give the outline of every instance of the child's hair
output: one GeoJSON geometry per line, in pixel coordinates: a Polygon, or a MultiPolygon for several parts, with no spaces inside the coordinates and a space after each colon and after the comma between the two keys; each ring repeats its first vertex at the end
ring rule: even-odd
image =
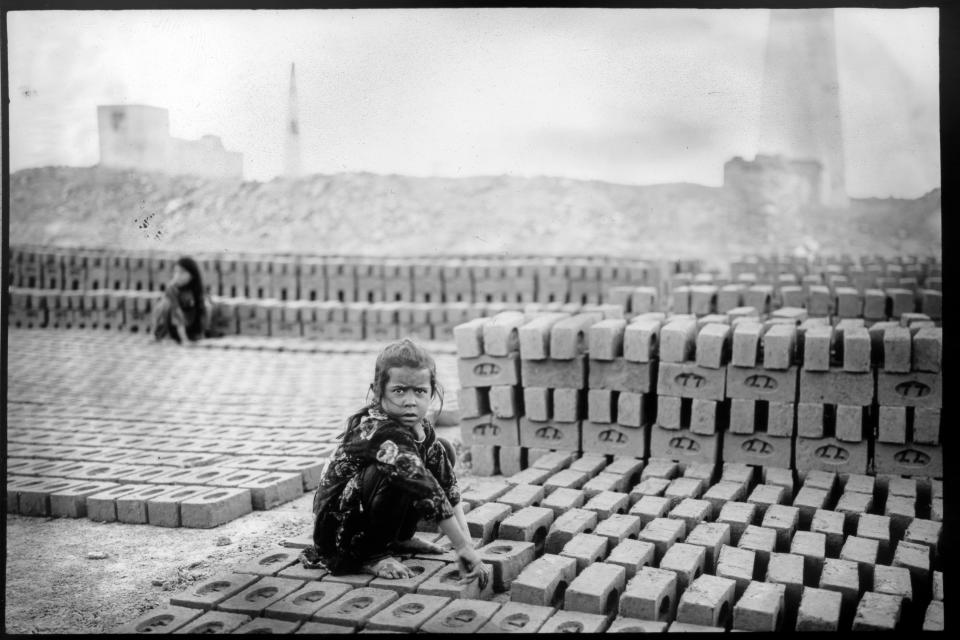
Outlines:
{"type": "Polygon", "coordinates": [[[350,417],[347,422],[347,430],[356,426],[369,409],[378,405],[388,383],[390,369],[396,367],[409,367],[415,369],[426,369],[430,372],[431,394],[439,397],[441,411],[443,404],[443,390],[437,378],[436,364],[432,356],[421,346],[406,338],[387,345],[380,353],[377,358],[374,371],[374,379],[369,388],[373,395],[373,399],[362,409],[350,417]]]}
{"type": "Polygon", "coordinates": [[[199,267],[194,259],[187,256],[183,256],[178,259],[176,264],[188,272],[191,276],[191,280],[186,286],[193,297],[196,311],[192,325],[186,328],[189,335],[198,335],[203,333],[203,317],[205,313],[205,301],[203,285],[199,267]]]}

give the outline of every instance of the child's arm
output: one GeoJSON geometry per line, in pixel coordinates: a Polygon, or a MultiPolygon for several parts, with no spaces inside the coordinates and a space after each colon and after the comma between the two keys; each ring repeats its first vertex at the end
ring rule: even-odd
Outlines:
{"type": "Polygon", "coordinates": [[[465,516],[462,509],[461,503],[458,502],[457,504],[453,506],[454,514],[457,522],[466,536],[468,541],[472,544],[471,537],[469,534],[469,529],[465,520],[465,516]]]}
{"type": "MultiPolygon", "coordinates": [[[[461,530],[461,525],[456,514],[439,521],[439,528],[450,540],[456,553],[462,581],[469,582],[479,578],[481,591],[485,587],[489,577],[481,562],[480,557],[474,549],[465,525],[461,530]]],[[[459,518],[464,519],[459,504],[454,507],[455,513],[459,512],[459,518]]]]}

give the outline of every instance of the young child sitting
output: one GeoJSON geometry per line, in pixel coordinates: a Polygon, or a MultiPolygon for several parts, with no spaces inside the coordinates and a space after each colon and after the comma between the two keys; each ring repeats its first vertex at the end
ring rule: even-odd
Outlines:
{"type": "Polygon", "coordinates": [[[420,518],[435,520],[454,548],[463,581],[479,580],[482,589],[489,578],[471,542],[460,501],[451,445],[437,438],[433,427],[425,417],[433,397],[443,398],[433,358],[420,346],[407,339],[387,345],[376,360],[371,402],[348,419],[342,441],[325,466],[314,501],[314,547],[305,549],[300,560],[308,567],[323,567],[335,574],[363,572],[394,579],[412,577],[413,573],[395,555],[414,553],[445,553],[442,547],[413,537],[420,518]]]}
{"type": "Polygon", "coordinates": [[[182,257],[174,264],[172,277],[156,307],[153,316],[154,336],[157,341],[170,337],[183,346],[204,337],[209,321],[208,303],[206,299],[200,271],[196,261],[189,257],[182,257]]]}

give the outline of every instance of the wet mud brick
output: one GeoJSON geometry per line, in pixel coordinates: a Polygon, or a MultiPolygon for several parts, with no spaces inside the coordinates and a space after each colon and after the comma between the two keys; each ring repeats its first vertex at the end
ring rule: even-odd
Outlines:
{"type": "Polygon", "coordinates": [[[496,479],[478,483],[469,489],[462,491],[461,498],[474,504],[494,501],[508,492],[512,487],[506,480],[496,479]]]}
{"type": "Polygon", "coordinates": [[[646,466],[641,473],[641,481],[651,478],[662,478],[667,480],[671,480],[681,474],[681,469],[679,464],[671,459],[654,457],[650,458],[646,466]]]}
{"type": "Polygon", "coordinates": [[[290,621],[270,618],[256,617],[249,622],[236,629],[233,633],[240,634],[287,634],[292,633],[302,624],[298,621],[290,621]]]}
{"type": "Polygon", "coordinates": [[[782,629],[785,603],[783,585],[754,582],[750,583],[743,595],[738,600],[733,609],[733,629],[745,631],[778,631],[782,629]]]}
{"type": "Polygon", "coordinates": [[[573,558],[577,564],[577,573],[581,572],[592,563],[603,561],[606,555],[608,543],[606,538],[592,534],[580,533],[569,540],[564,546],[560,553],[561,556],[573,558]]]}
{"type": "Polygon", "coordinates": [[[757,505],[752,503],[735,501],[725,503],[721,508],[716,518],[716,522],[726,523],[730,525],[731,529],[731,540],[734,545],[738,543],[746,528],[758,521],[758,512],[757,505]]]}
{"type": "Polygon", "coordinates": [[[655,548],[652,543],[630,538],[626,538],[614,546],[605,560],[607,563],[621,566],[625,569],[627,579],[630,580],[641,571],[644,567],[653,565],[655,556],[655,548]]]}
{"type": "Polygon", "coordinates": [[[852,624],[852,631],[892,631],[897,627],[900,621],[902,610],[902,599],[897,596],[871,592],[864,593],[858,605],[852,624]]]}
{"type": "Polygon", "coordinates": [[[478,476],[484,477],[499,474],[499,464],[498,459],[499,447],[491,445],[471,445],[470,448],[473,473],[478,476]]]}
{"type": "MultiPolygon", "coordinates": [[[[461,583],[461,576],[457,564],[449,564],[432,575],[417,587],[417,593],[422,594],[448,597],[456,599],[490,599],[493,595],[493,587],[492,580],[488,582],[482,591],[477,580],[461,583]]],[[[494,569],[489,564],[483,563],[491,577],[494,569]]]]}
{"type": "Polygon", "coordinates": [[[211,528],[233,520],[252,511],[251,492],[247,489],[216,488],[202,494],[187,498],[180,503],[181,526],[193,528],[211,528]]]}
{"type": "Polygon", "coordinates": [[[618,513],[603,519],[599,522],[595,530],[596,535],[605,537],[608,541],[608,549],[612,549],[623,541],[629,538],[635,538],[642,527],[642,521],[638,516],[634,515],[618,513]]]}
{"type": "Polygon", "coordinates": [[[181,526],[181,504],[185,500],[206,494],[213,490],[209,487],[201,487],[181,486],[147,500],[147,514],[149,524],[156,526],[177,527],[181,526]]]}
{"type": "Polygon", "coordinates": [[[662,322],[654,318],[635,319],[625,327],[623,339],[623,356],[625,360],[632,362],[647,363],[658,358],[659,352],[659,334],[662,322]]]}
{"type": "Polygon", "coordinates": [[[826,489],[809,486],[805,482],[793,499],[792,505],[799,510],[799,528],[809,530],[814,513],[818,510],[823,509],[829,504],[830,492],[826,489]]]}
{"type": "Polygon", "coordinates": [[[759,526],[750,525],[745,528],[737,543],[738,547],[754,551],[757,555],[756,561],[758,573],[761,575],[765,574],[770,557],[776,547],[776,531],[759,526]]]}
{"type": "Polygon", "coordinates": [[[579,533],[590,532],[595,528],[598,521],[598,516],[596,512],[578,508],[571,508],[564,512],[555,519],[548,532],[545,543],[545,552],[555,554],[559,554],[568,541],[579,533]]]}
{"type": "Polygon", "coordinates": [[[777,531],[776,548],[781,551],[787,551],[793,537],[799,526],[799,509],[795,507],[781,504],[772,504],[767,507],[761,521],[761,526],[777,531]]]}
{"type": "Polygon", "coordinates": [[[891,565],[895,567],[904,567],[910,572],[913,592],[916,601],[924,601],[930,597],[931,587],[931,568],[930,549],[925,545],[901,540],[897,544],[891,565]]]}
{"type": "MultiPolygon", "coordinates": [[[[476,318],[464,323],[458,325],[453,328],[453,336],[456,347],[457,355],[459,359],[472,359],[483,355],[483,327],[488,324],[492,323],[492,318],[476,318]]],[[[471,386],[485,386],[483,385],[468,385],[471,386]]]]}
{"type": "Polygon", "coordinates": [[[581,445],[583,450],[589,452],[624,456],[639,457],[646,455],[646,427],[625,426],[617,423],[596,423],[584,420],[581,424],[581,445]]]}
{"type": "MultiPolygon", "coordinates": [[[[587,360],[585,356],[577,356],[569,360],[558,360],[554,359],[542,360],[520,360],[520,378],[525,386],[538,387],[544,387],[554,389],[581,389],[587,387],[587,360]]],[[[557,404],[557,397],[554,393],[554,409],[556,418],[557,404]]]]}
{"type": "Polygon", "coordinates": [[[558,488],[551,491],[542,502],[540,506],[551,509],[554,513],[555,517],[559,517],[573,508],[578,508],[583,506],[586,501],[586,496],[582,490],[563,488],[558,488]]]}
{"type": "Polygon", "coordinates": [[[724,397],[726,380],[726,368],[712,369],[701,366],[691,362],[668,362],[660,360],[657,378],[657,394],[661,395],[722,401],[724,397]]]}
{"type": "MultiPolygon", "coordinates": [[[[521,379],[521,363],[518,353],[512,353],[506,356],[497,356],[483,355],[473,358],[461,358],[457,360],[459,382],[462,387],[484,387],[519,384],[521,379]]],[[[525,372],[523,376],[524,384],[529,384],[525,372]]],[[[533,384],[529,386],[559,386],[557,385],[540,385],[533,384]]]]}
{"type": "Polygon", "coordinates": [[[783,585],[785,589],[787,611],[791,613],[797,610],[805,577],[805,559],[801,556],[789,553],[771,553],[769,559],[765,575],[766,582],[783,585]]]}
{"type": "Polygon", "coordinates": [[[519,509],[501,521],[498,534],[499,539],[530,542],[534,542],[539,552],[544,544],[548,530],[554,519],[554,513],[550,508],[531,506],[519,509]]]}
{"type": "Polygon", "coordinates": [[[867,406],[874,400],[874,378],[872,372],[860,373],[851,373],[838,368],[831,368],[825,371],[812,371],[801,368],[799,384],[799,403],[836,404],[854,406],[867,406]]]}
{"type": "Polygon", "coordinates": [[[483,352],[488,355],[495,356],[506,356],[510,353],[519,350],[518,328],[524,323],[524,316],[522,312],[514,311],[503,311],[492,317],[490,322],[484,323],[481,327],[483,346],[483,352]]]}
{"type": "Polygon", "coordinates": [[[251,620],[249,616],[240,614],[217,611],[207,611],[197,618],[177,629],[174,634],[198,634],[221,633],[230,633],[251,620]]]}
{"type": "Polygon", "coordinates": [[[531,464],[533,468],[549,470],[552,474],[569,467],[572,462],[576,457],[576,453],[571,453],[565,450],[560,451],[554,451],[540,457],[531,464]]]}
{"type": "Polygon", "coordinates": [[[670,547],[684,538],[686,533],[686,524],[681,520],[659,517],[647,523],[638,536],[639,540],[652,543],[655,547],[655,560],[658,565],[670,547]]]}
{"type": "Polygon", "coordinates": [[[548,313],[531,320],[518,328],[519,351],[522,359],[537,360],[543,360],[550,357],[550,337],[552,327],[559,321],[571,316],[565,313],[548,313]]]}
{"type": "Polygon", "coordinates": [[[629,495],[621,492],[607,491],[603,491],[592,497],[583,505],[583,509],[588,510],[595,511],[600,519],[604,519],[616,514],[622,514],[626,512],[629,506],[629,495]]]}
{"type": "Polygon", "coordinates": [[[509,505],[514,512],[529,506],[538,506],[545,496],[544,490],[543,486],[526,484],[515,484],[508,491],[495,499],[500,503],[509,505]]]}
{"type": "Polygon", "coordinates": [[[588,385],[589,389],[608,390],[637,393],[646,393],[655,391],[657,372],[657,362],[636,362],[622,358],[618,358],[611,360],[601,360],[590,358],[588,366],[588,385]]]}
{"type": "Polygon", "coordinates": [[[757,513],[761,520],[764,516],[768,507],[775,504],[785,504],[789,499],[788,492],[785,487],[771,484],[761,484],[756,486],[747,498],[747,502],[757,506],[757,513]]]}
{"type": "Polygon", "coordinates": [[[625,569],[621,566],[599,562],[587,567],[569,584],[564,596],[564,609],[596,614],[610,614],[617,611],[619,599],[624,590],[626,579],[625,569]]]}
{"type": "Polygon", "coordinates": [[[943,631],[944,627],[944,610],[943,602],[939,601],[931,601],[928,606],[925,614],[922,629],[924,631],[943,631]]]}
{"type": "Polygon", "coordinates": [[[748,400],[764,400],[772,402],[793,403],[796,399],[798,375],[798,367],[794,364],[783,370],[779,370],[755,367],[744,367],[731,365],[727,367],[726,390],[727,397],[748,400]]]}
{"type": "Polygon", "coordinates": [[[927,546],[929,548],[932,561],[938,563],[940,559],[942,524],[941,522],[925,519],[916,518],[908,525],[903,536],[903,541],[927,546]]]}
{"type": "Polygon", "coordinates": [[[202,609],[212,609],[222,602],[245,589],[260,579],[258,575],[234,573],[226,573],[217,575],[191,587],[183,593],[170,598],[171,605],[202,609]]]}
{"type": "Polygon", "coordinates": [[[728,502],[741,501],[745,496],[745,489],[746,483],[742,483],[728,480],[721,480],[709,488],[703,495],[703,499],[711,503],[713,518],[717,517],[724,504],[728,502]]]}
{"type": "Polygon", "coordinates": [[[299,550],[290,548],[279,547],[265,554],[238,567],[235,571],[239,573],[248,573],[263,576],[275,576],[280,571],[290,566],[296,562],[299,554],[299,550]]]}
{"type": "Polygon", "coordinates": [[[86,506],[88,518],[95,521],[112,522],[117,520],[116,499],[150,487],[153,485],[127,484],[115,487],[87,496],[86,506]]]}
{"type": "Polygon", "coordinates": [[[508,446],[504,445],[499,447],[498,457],[500,473],[504,475],[511,475],[521,470],[527,466],[527,448],[518,446],[508,446]]]}
{"type": "Polygon", "coordinates": [[[634,515],[640,518],[641,526],[646,526],[655,519],[667,517],[671,509],[673,503],[673,499],[662,496],[644,495],[630,508],[629,515],[634,515]]]}
{"type": "Polygon", "coordinates": [[[620,600],[618,611],[620,616],[644,620],[669,621],[673,619],[677,608],[678,584],[676,572],[650,567],[643,567],[628,583],[620,600]]]}
{"type": "Polygon", "coordinates": [[[651,457],[671,459],[686,464],[701,462],[718,463],[722,449],[721,434],[703,435],[694,432],[688,429],[666,429],[656,424],[650,427],[650,442],[649,453],[651,457]]]}
{"type": "Polygon", "coordinates": [[[462,599],[450,602],[420,627],[420,632],[429,633],[475,633],[488,622],[501,606],[501,603],[469,599],[462,599]]]}
{"type": "Polygon", "coordinates": [[[607,630],[609,620],[607,616],[570,611],[556,610],[544,623],[539,629],[539,633],[601,633],[607,630]]]}
{"type": "Polygon", "coordinates": [[[121,522],[135,524],[148,524],[148,501],[180,488],[173,485],[145,485],[143,489],[125,494],[116,498],[116,505],[117,519],[121,522]]]}
{"type": "Polygon", "coordinates": [[[735,591],[735,582],[730,579],[709,575],[701,575],[694,580],[686,590],[681,594],[677,609],[676,622],[696,625],[718,627],[722,628],[726,626],[732,613],[735,591]]]}
{"type": "MultiPolygon", "coordinates": [[[[531,485],[542,485],[545,480],[551,476],[553,472],[547,469],[541,469],[531,466],[526,469],[505,478],[505,481],[512,485],[526,484],[531,485]]],[[[529,458],[529,448],[528,450],[528,460],[529,458]]]]}
{"type": "Polygon", "coordinates": [[[460,428],[463,443],[469,445],[497,445],[516,446],[520,445],[518,422],[518,418],[501,418],[488,413],[477,417],[461,419],[460,428]]]}
{"type": "Polygon", "coordinates": [[[202,610],[171,605],[150,610],[134,620],[114,629],[114,633],[134,634],[153,633],[170,633],[182,627],[203,614],[202,610]]]}
{"type": "MultiPolygon", "coordinates": [[[[78,518],[87,516],[86,503],[87,497],[119,486],[115,483],[94,481],[88,482],[77,481],[73,482],[62,488],[55,488],[49,493],[50,515],[56,517],[65,517],[78,518]]],[[[8,492],[11,484],[8,481],[8,492]]]]}
{"type": "Polygon", "coordinates": [[[681,520],[686,524],[686,531],[690,531],[700,523],[711,518],[712,514],[712,506],[709,501],[689,498],[686,498],[681,501],[669,512],[668,517],[681,520]]]}
{"type": "Polygon", "coordinates": [[[577,574],[576,559],[549,553],[546,553],[539,558],[527,565],[512,582],[510,597],[512,601],[543,606],[554,606],[559,604],[569,584],[573,581],[577,574]]]}
{"type": "Polygon", "coordinates": [[[495,538],[501,521],[511,514],[511,506],[495,502],[489,502],[480,505],[465,515],[466,520],[471,537],[479,538],[486,544],[495,538]]]}
{"type": "Polygon", "coordinates": [[[414,633],[428,620],[450,602],[450,598],[446,597],[409,593],[401,596],[398,600],[376,614],[366,622],[364,629],[372,631],[389,631],[409,633],[414,633]]]}
{"type": "Polygon", "coordinates": [[[877,556],[878,562],[888,563],[892,554],[891,535],[891,518],[888,516],[864,513],[860,515],[858,521],[856,529],[856,536],[860,538],[867,539],[876,540],[878,544],[877,556]]]}
{"type": "Polygon", "coordinates": [[[721,548],[731,543],[731,527],[728,523],[708,522],[702,522],[695,525],[687,536],[685,542],[689,544],[703,547],[705,551],[704,570],[708,573],[714,573],[721,548]]]}
{"type": "MultiPolygon", "coordinates": [[[[23,515],[30,516],[44,516],[51,515],[51,494],[57,491],[64,491],[78,485],[82,487],[85,483],[81,481],[58,478],[40,478],[35,482],[19,484],[19,503],[18,512],[23,515]]],[[[101,491],[106,489],[109,487],[102,487],[101,491]]]]}
{"type": "Polygon", "coordinates": [[[216,609],[253,616],[260,616],[267,607],[305,585],[304,581],[271,576],[264,576],[244,589],[217,604],[216,609]]]}
{"type": "Polygon", "coordinates": [[[512,602],[505,602],[485,625],[479,629],[477,633],[536,633],[555,611],[554,607],[523,604],[512,602]]]}
{"type": "Polygon", "coordinates": [[[590,474],[585,471],[578,471],[571,468],[567,468],[554,473],[551,477],[544,481],[543,485],[545,492],[549,495],[559,488],[574,489],[580,490],[590,478],[590,474]]]}
{"type": "Polygon", "coordinates": [[[302,477],[300,473],[282,472],[274,472],[265,474],[236,486],[241,489],[246,489],[250,491],[253,510],[267,510],[301,496],[304,492],[302,477]]]}
{"type": "MultiPolygon", "coordinates": [[[[795,462],[797,470],[802,472],[815,469],[845,473],[862,474],[866,472],[868,467],[868,447],[867,440],[856,442],[843,441],[833,437],[824,437],[810,438],[800,435],[795,442],[795,462]]],[[[801,410],[798,404],[798,415],[801,410]]]]}
{"type": "Polygon", "coordinates": [[[397,592],[381,588],[361,587],[347,592],[336,600],[322,607],[312,614],[311,620],[315,621],[346,626],[361,627],[374,615],[400,598],[397,592]]]}
{"type": "Polygon", "coordinates": [[[756,554],[753,550],[743,549],[723,544],[718,557],[715,572],[716,576],[729,579],[735,581],[735,597],[738,599],[757,573],[756,569],[756,554]]]}
{"type": "Polygon", "coordinates": [[[655,477],[648,477],[633,486],[630,490],[631,503],[636,504],[643,496],[659,497],[663,497],[665,490],[670,486],[671,480],[665,478],[655,477]]]}
{"type": "Polygon", "coordinates": [[[838,591],[808,587],[803,588],[795,627],[796,631],[838,631],[840,624],[842,594],[838,591]]]}
{"type": "Polygon", "coordinates": [[[944,473],[942,447],[920,444],[914,441],[906,444],[893,444],[877,441],[875,445],[875,468],[877,473],[901,474],[934,477],[942,477],[944,473]]]}
{"type": "Polygon", "coordinates": [[[632,485],[628,483],[627,478],[621,475],[602,472],[598,474],[585,483],[582,489],[587,497],[591,498],[603,491],[607,491],[626,492],[632,485]]]}
{"type": "Polygon", "coordinates": [[[308,620],[316,611],[339,598],[347,592],[353,589],[351,585],[335,582],[320,582],[312,581],[268,606],[263,612],[264,617],[293,621],[308,620]]]}
{"type": "Polygon", "coordinates": [[[855,562],[828,557],[825,561],[818,588],[840,592],[842,597],[841,620],[852,618],[859,598],[860,591],[859,570],[855,562]]]}
{"type": "Polygon", "coordinates": [[[575,452],[580,450],[581,421],[567,422],[552,421],[548,422],[534,422],[522,415],[519,419],[519,437],[520,445],[524,447],[551,449],[575,452]]]}
{"type": "Polygon", "coordinates": [[[804,560],[803,579],[804,584],[818,584],[823,564],[826,557],[826,535],[818,532],[804,531],[797,531],[791,541],[789,550],[790,554],[802,556],[804,560]]]}
{"type": "Polygon", "coordinates": [[[892,567],[884,565],[877,565],[874,570],[874,576],[872,587],[873,592],[886,594],[898,597],[902,602],[903,619],[910,620],[917,615],[914,609],[912,585],[909,570],[902,567],[892,567]]]}
{"type": "Polygon", "coordinates": [[[482,562],[490,564],[493,568],[494,591],[504,591],[510,588],[511,583],[520,573],[525,566],[535,559],[535,546],[533,542],[502,540],[494,540],[494,541],[478,549],[477,552],[482,562]]]}
{"type": "Polygon", "coordinates": [[[678,577],[678,585],[681,592],[685,589],[704,571],[706,554],[705,549],[701,546],[678,542],[667,549],[660,560],[659,568],[674,571],[678,577]]]}
{"type": "Polygon", "coordinates": [[[584,452],[581,456],[571,462],[569,469],[573,471],[586,472],[591,479],[597,476],[606,465],[606,456],[595,453],[584,452]]]}

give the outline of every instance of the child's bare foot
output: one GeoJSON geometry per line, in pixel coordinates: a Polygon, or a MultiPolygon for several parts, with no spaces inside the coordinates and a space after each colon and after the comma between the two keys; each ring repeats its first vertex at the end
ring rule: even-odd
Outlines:
{"type": "Polygon", "coordinates": [[[392,548],[397,551],[403,553],[415,553],[438,554],[444,554],[448,550],[437,544],[422,539],[416,536],[414,536],[408,540],[396,541],[392,542],[392,548]]]}
{"type": "Polygon", "coordinates": [[[412,573],[409,568],[404,565],[395,558],[388,556],[377,561],[361,566],[361,573],[368,573],[378,577],[392,579],[402,579],[412,577],[412,573]]]}

